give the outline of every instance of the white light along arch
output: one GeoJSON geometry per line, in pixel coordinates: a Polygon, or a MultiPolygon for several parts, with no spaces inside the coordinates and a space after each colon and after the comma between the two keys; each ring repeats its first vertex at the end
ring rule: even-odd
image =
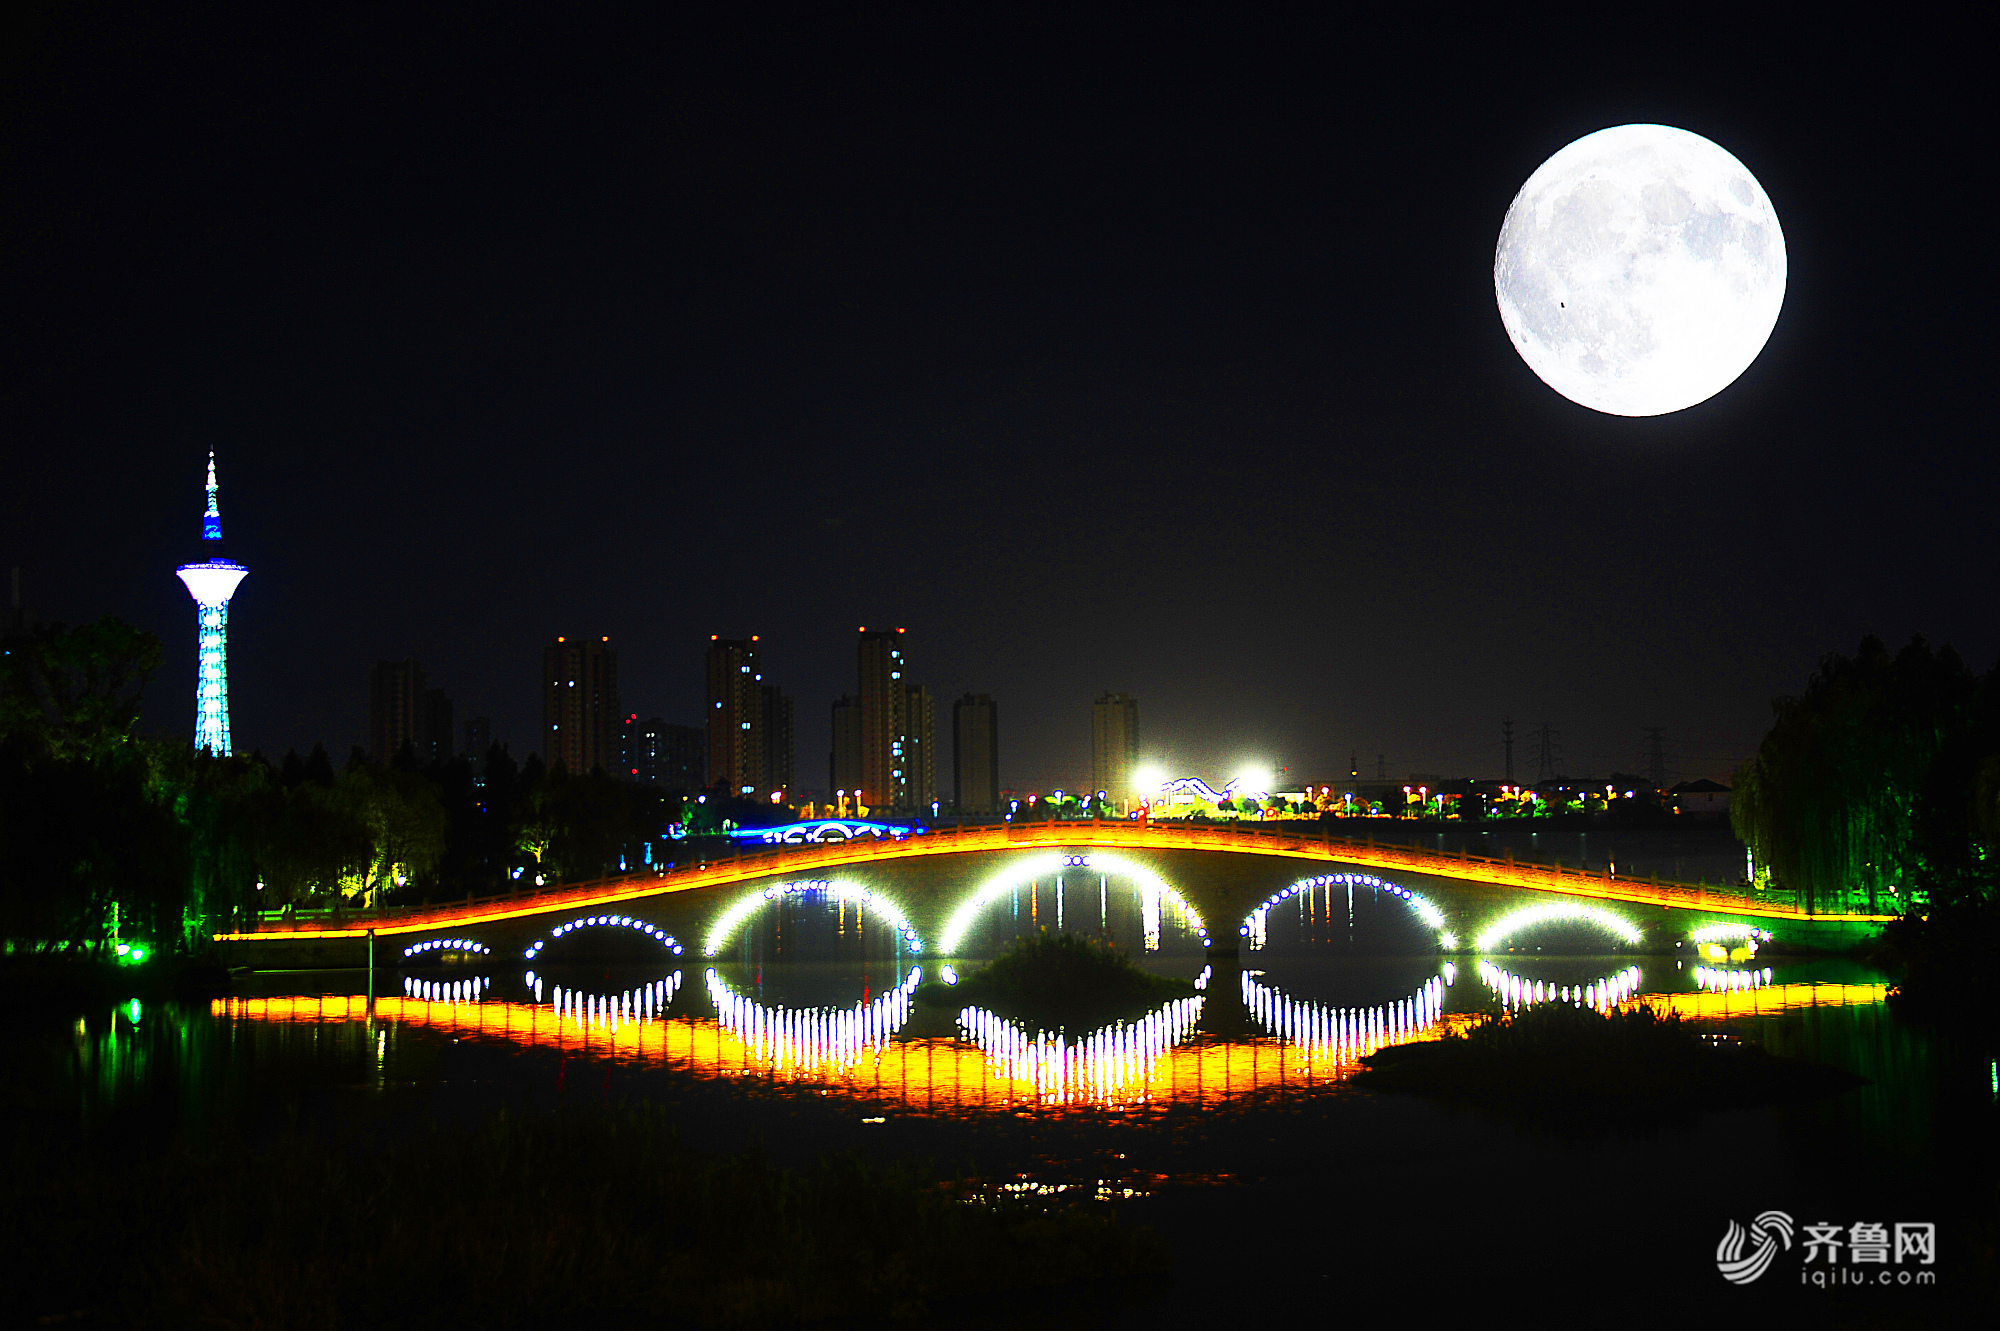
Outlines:
{"type": "Polygon", "coordinates": [[[593,915],[575,919],[553,927],[546,938],[537,940],[524,951],[524,960],[533,961],[549,942],[586,928],[625,928],[655,941],[674,955],[680,955],[683,949],[673,936],[653,924],[625,915],[593,915]]]}
{"type": "Polygon", "coordinates": [[[491,955],[491,948],[470,939],[437,939],[414,944],[404,948],[402,954],[405,959],[420,958],[431,952],[455,952],[465,955],[491,955]]]}
{"type": "Polygon", "coordinates": [[[1298,881],[1272,896],[1248,914],[1239,930],[1240,935],[1251,940],[1253,950],[1264,946],[1267,918],[1270,909],[1288,899],[1323,886],[1363,886],[1385,891],[1403,900],[1426,926],[1436,931],[1439,946],[1449,951],[1459,946],[1456,936],[1445,928],[1445,917],[1437,906],[1422,895],[1372,875],[1352,873],[1319,876],[1298,881]]]}
{"type": "Polygon", "coordinates": [[[1638,928],[1626,920],[1603,908],[1577,903],[1550,903],[1521,908],[1497,920],[1479,935],[1475,942],[1475,950],[1486,953],[1519,931],[1547,923],[1574,922],[1589,924],[1612,934],[1627,944],[1637,945],[1643,940],[1638,928]]]}
{"type": "Polygon", "coordinates": [[[774,884],[745,895],[723,912],[707,934],[703,947],[704,957],[715,957],[738,928],[757,910],[784,897],[820,892],[839,900],[856,902],[886,918],[912,953],[921,953],[924,945],[899,905],[870,889],[842,881],[817,879],[774,884]]]}
{"type": "Polygon", "coordinates": [[[940,951],[947,956],[954,954],[978,916],[995,902],[1022,885],[1044,875],[1059,875],[1067,868],[1087,868],[1097,873],[1122,875],[1136,883],[1143,897],[1150,893],[1179,913],[1199,936],[1204,947],[1210,945],[1209,933],[1199,913],[1169,884],[1148,866],[1118,856],[1092,852],[1067,851],[1032,855],[1015,861],[975,891],[951,916],[940,939],[940,951]]]}

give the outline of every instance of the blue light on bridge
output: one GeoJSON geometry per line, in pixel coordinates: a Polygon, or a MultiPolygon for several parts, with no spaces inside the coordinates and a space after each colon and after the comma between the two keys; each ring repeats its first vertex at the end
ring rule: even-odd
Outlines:
{"type": "Polygon", "coordinates": [[[732,840],[753,841],[765,844],[817,844],[842,842],[864,836],[901,840],[913,835],[925,835],[928,829],[918,824],[895,824],[856,819],[835,819],[812,820],[762,828],[734,828],[725,833],[732,840]]]}

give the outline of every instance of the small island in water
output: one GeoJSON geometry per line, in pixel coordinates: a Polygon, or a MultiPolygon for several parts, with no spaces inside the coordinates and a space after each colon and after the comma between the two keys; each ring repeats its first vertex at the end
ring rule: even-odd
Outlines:
{"type": "Polygon", "coordinates": [[[1864,1083],[1864,1079],[1825,1064],[1779,1056],[1722,1032],[1708,1031],[1642,1004],[1608,1012],[1565,1004],[1548,1004],[1481,1020],[1463,1034],[1385,1048],[1362,1059],[1365,1068],[1354,1084],[1376,1090],[1421,1093],[1460,1099],[1477,1099],[1500,1109],[1591,1102],[1626,1109],[1726,1109],[1828,1097],[1864,1083]]]}
{"type": "Polygon", "coordinates": [[[1135,1020],[1174,1000],[1194,995],[1194,983],[1153,974],[1137,966],[1108,944],[1073,934],[1050,934],[1045,931],[1020,939],[989,964],[951,984],[933,980],[918,987],[915,997],[920,1006],[983,1008],[1015,1022],[1032,1032],[1064,1032],[1081,1035],[1116,1022],[1135,1020]]]}

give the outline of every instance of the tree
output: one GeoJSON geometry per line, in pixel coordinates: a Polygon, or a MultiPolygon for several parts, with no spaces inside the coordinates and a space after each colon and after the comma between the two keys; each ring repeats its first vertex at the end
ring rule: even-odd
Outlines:
{"type": "Polygon", "coordinates": [[[0,733],[28,736],[57,756],[85,756],[131,742],[145,684],[162,661],[160,639],[111,616],[73,630],[59,623],[38,626],[8,638],[5,652],[0,654],[0,733]]]}
{"type": "Polygon", "coordinates": [[[379,894],[431,876],[444,852],[448,821],[436,788],[422,773],[400,767],[383,768],[365,760],[351,763],[334,788],[336,804],[368,831],[370,850],[368,861],[359,872],[351,872],[341,880],[342,895],[358,899],[363,906],[375,904],[379,894]]]}
{"type": "Polygon", "coordinates": [[[1801,695],[1774,701],[1775,722],[1754,756],[1737,774],[1731,802],[1732,825],[1779,885],[1795,889],[1811,909],[1867,908],[1868,913],[1991,896],[1994,865],[1982,840],[1979,777],[1993,749],[1992,676],[1982,685],[1949,648],[1934,652],[1919,636],[1894,657],[1871,634],[1852,658],[1829,653],[1801,695]]]}

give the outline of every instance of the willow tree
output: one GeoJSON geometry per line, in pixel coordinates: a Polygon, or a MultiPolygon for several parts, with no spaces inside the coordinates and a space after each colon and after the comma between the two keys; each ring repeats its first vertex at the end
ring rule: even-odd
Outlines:
{"type": "Polygon", "coordinates": [[[1755,756],[1737,775],[1730,809],[1734,827],[1778,885],[1794,889],[1811,910],[1865,906],[1871,913],[1920,905],[1954,872],[1953,863],[1980,858],[1970,839],[1974,792],[1955,775],[1968,755],[1977,757],[1982,686],[1949,648],[1935,652],[1919,637],[1892,658],[1880,640],[1869,636],[1852,658],[1833,653],[1824,658],[1803,694],[1774,701],[1775,722],[1755,756]]]}

